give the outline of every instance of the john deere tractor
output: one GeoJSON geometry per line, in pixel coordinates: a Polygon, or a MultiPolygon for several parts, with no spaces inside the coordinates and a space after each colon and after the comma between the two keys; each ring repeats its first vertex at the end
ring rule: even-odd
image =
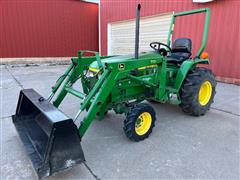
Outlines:
{"type": "Polygon", "coordinates": [[[96,117],[103,119],[105,114],[111,110],[119,114],[125,114],[125,118],[123,122],[123,129],[126,135],[130,140],[137,141],[141,141],[148,137],[151,133],[155,124],[156,118],[155,111],[151,105],[143,102],[145,100],[178,105],[185,113],[195,116],[202,116],[210,109],[215,93],[216,81],[213,74],[209,69],[197,66],[200,64],[209,64],[209,60],[207,55],[204,51],[207,42],[210,14],[210,9],[200,9],[184,12],[177,13],[173,15],[168,37],[167,44],[160,42],[153,42],[149,44],[153,51],[143,53],[139,53],[139,37],[140,5],[138,5],[136,13],[135,55],[113,56],[99,56],[99,52],[87,51],[78,51],[78,58],[71,58],[71,64],[63,75],[59,77],[52,89],[50,96],[46,99],[32,89],[25,89],[21,90],[18,102],[16,113],[12,118],[15,126],[37,173],[40,178],[45,177],[79,163],[85,161],[84,155],[80,143],[84,135],[91,124],[96,117]],[[203,35],[202,44],[196,55],[192,55],[192,41],[188,38],[178,38],[172,43],[171,41],[176,17],[194,14],[196,13],[206,13],[206,17],[203,35]],[[79,110],[74,118],[70,118],[58,109],[59,106],[68,93],[82,100],[79,110]],[[86,113],[78,128],[74,122],[81,116],[79,116],[84,110],[86,113]],[[82,88],[82,92],[73,88],[73,84],[81,80],[82,88]],[[84,56],[90,52],[93,56],[84,56]]]}

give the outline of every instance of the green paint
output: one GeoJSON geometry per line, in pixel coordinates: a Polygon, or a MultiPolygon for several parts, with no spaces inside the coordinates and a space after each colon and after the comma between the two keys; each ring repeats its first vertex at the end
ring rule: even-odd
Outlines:
{"type": "Polygon", "coordinates": [[[173,28],[175,21],[175,17],[180,16],[203,12],[207,12],[202,44],[196,57],[194,60],[190,59],[183,62],[181,66],[170,64],[169,65],[166,58],[155,52],[141,53],[138,59],[135,59],[133,55],[119,56],[99,56],[99,52],[87,51],[78,51],[78,58],[72,58],[72,63],[63,75],[59,79],[53,87],[49,100],[53,98],[57,91],[60,91],[53,101],[53,103],[57,108],[68,93],[77,97],[83,101],[81,101],[79,111],[75,118],[78,118],[82,111],[88,111],[81,122],[79,129],[80,136],[83,137],[88,128],[97,115],[101,119],[103,119],[105,113],[109,110],[113,110],[117,113],[127,113],[131,104],[140,102],[146,99],[152,99],[161,102],[167,102],[173,104],[180,104],[179,91],[184,80],[190,70],[198,64],[203,63],[208,64],[210,60],[198,58],[206,46],[210,15],[210,9],[201,9],[174,14],[172,19],[171,28],[168,37],[168,44],[171,44],[170,40],[173,32],[173,28]],[[73,88],[73,84],[79,80],[81,81],[83,92],[80,92],[73,88]],[[91,53],[93,56],[86,57],[84,53],[91,53]]]}

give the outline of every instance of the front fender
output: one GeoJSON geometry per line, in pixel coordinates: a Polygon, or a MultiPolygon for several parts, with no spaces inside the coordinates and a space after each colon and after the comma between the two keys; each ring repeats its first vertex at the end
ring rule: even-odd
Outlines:
{"type": "Polygon", "coordinates": [[[180,67],[177,74],[174,87],[177,91],[177,93],[180,89],[182,84],[188,73],[191,68],[196,67],[197,64],[209,64],[209,59],[197,59],[193,60],[188,60],[183,62],[180,67]]]}

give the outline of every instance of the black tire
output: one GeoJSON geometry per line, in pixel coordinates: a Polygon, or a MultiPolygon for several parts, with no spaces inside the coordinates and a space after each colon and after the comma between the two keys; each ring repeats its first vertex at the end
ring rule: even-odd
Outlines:
{"type": "MultiPolygon", "coordinates": [[[[148,137],[151,133],[154,126],[155,126],[156,116],[154,109],[148,104],[144,103],[140,103],[131,107],[129,112],[126,114],[126,118],[124,121],[124,125],[123,129],[126,135],[130,140],[137,141],[141,141],[148,137]],[[146,126],[149,127],[144,130],[148,130],[143,134],[139,134],[136,129],[135,127],[139,125],[140,124],[136,124],[139,120],[139,116],[143,114],[144,113],[148,113],[147,117],[151,116],[151,121],[150,126],[146,126]]],[[[140,123],[141,125],[141,122],[140,123]]]]}
{"type": "Polygon", "coordinates": [[[199,116],[203,115],[209,110],[211,105],[213,102],[214,97],[216,93],[216,82],[215,77],[211,70],[210,70],[206,68],[198,67],[191,70],[190,71],[187,76],[183,83],[183,84],[180,90],[180,94],[181,102],[180,106],[185,113],[191,115],[195,116],[199,116]],[[199,99],[199,94],[201,86],[208,81],[211,85],[211,95],[208,96],[211,98],[207,98],[206,104],[200,104],[202,103],[199,99]]]}

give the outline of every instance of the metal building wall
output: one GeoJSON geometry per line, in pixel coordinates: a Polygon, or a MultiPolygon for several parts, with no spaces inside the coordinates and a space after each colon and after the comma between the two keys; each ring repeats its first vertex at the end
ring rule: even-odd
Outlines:
{"type": "Polygon", "coordinates": [[[24,0],[4,0],[0,2],[0,58],[3,57],[63,57],[76,56],[77,50],[81,49],[98,50],[98,4],[89,3],[78,0],[34,0],[30,1],[24,0]]]}
{"type": "MultiPolygon", "coordinates": [[[[206,50],[209,54],[211,59],[211,63],[210,67],[217,76],[240,79],[240,62],[238,52],[240,49],[240,0],[218,0],[208,3],[201,4],[192,2],[192,0],[180,0],[176,1],[166,0],[133,0],[129,1],[125,0],[101,0],[100,6],[101,20],[100,18],[101,36],[100,35],[101,43],[101,54],[107,54],[107,23],[135,18],[136,3],[140,2],[142,6],[141,12],[141,16],[147,16],[162,13],[173,11],[177,12],[200,8],[211,7],[211,18],[208,43],[206,50]]],[[[201,42],[203,28],[204,16],[199,14],[197,15],[190,16],[177,19],[175,26],[175,30],[174,37],[190,37],[193,41],[193,50],[195,53],[201,42]]]]}

